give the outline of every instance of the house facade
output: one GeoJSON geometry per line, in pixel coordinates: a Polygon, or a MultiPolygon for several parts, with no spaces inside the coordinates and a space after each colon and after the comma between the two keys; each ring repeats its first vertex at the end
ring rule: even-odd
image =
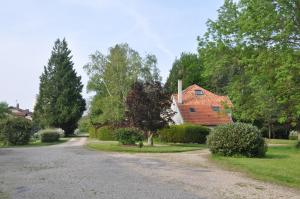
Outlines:
{"type": "Polygon", "coordinates": [[[9,107],[9,109],[11,112],[11,114],[17,117],[23,117],[27,119],[32,120],[33,113],[30,111],[28,110],[30,109],[21,109],[19,106],[19,104],[17,104],[16,107],[12,106],[9,107]]]}
{"type": "Polygon", "coordinates": [[[171,108],[176,114],[172,118],[175,124],[179,124],[188,123],[197,124],[211,127],[219,125],[231,123],[232,119],[230,111],[229,111],[232,106],[232,102],[230,100],[227,96],[220,96],[213,93],[195,84],[190,86],[182,91],[182,81],[178,79],[178,93],[172,95],[172,100],[173,102],[171,108]]]}

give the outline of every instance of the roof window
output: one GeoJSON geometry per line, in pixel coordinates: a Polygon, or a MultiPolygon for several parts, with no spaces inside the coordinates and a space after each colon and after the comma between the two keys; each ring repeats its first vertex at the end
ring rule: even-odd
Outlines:
{"type": "Polygon", "coordinates": [[[195,90],[195,95],[198,96],[204,95],[203,91],[201,90],[195,90]]]}
{"type": "Polygon", "coordinates": [[[216,112],[220,112],[220,107],[218,106],[212,106],[212,110],[216,112]]]}
{"type": "Polygon", "coordinates": [[[195,109],[191,107],[190,109],[189,107],[189,111],[192,112],[196,112],[196,110],[195,109]]]}

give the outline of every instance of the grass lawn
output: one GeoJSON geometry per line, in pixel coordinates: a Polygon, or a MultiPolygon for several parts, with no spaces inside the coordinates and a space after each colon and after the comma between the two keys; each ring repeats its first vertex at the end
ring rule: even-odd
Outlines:
{"type": "Polygon", "coordinates": [[[28,143],[30,144],[24,145],[8,146],[4,146],[3,143],[0,142],[0,148],[4,148],[19,147],[35,147],[46,146],[60,144],[65,142],[69,140],[71,138],[59,138],[61,139],[57,142],[42,143],[40,140],[36,141],[32,141],[28,143]]]}
{"type": "Polygon", "coordinates": [[[155,142],[153,147],[145,145],[141,148],[139,148],[136,146],[129,146],[119,145],[119,143],[115,141],[93,141],[91,142],[86,146],[92,149],[103,151],[123,152],[136,153],[166,153],[181,152],[197,150],[201,149],[206,148],[206,145],[202,144],[159,144],[155,145],[155,142]]]}
{"type": "Polygon", "coordinates": [[[212,155],[212,160],[220,164],[226,168],[242,171],[246,172],[248,175],[257,179],[264,180],[300,189],[300,149],[295,148],[296,141],[284,140],[271,140],[267,143],[278,144],[287,144],[280,146],[269,146],[266,157],[262,158],[231,157],[224,157],[216,155],[212,155]]]}

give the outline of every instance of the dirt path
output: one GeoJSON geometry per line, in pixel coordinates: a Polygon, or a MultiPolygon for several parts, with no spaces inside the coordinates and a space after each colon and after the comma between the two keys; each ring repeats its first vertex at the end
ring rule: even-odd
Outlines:
{"type": "Polygon", "coordinates": [[[280,198],[289,199],[300,199],[300,192],[295,190],[269,183],[259,181],[249,178],[238,172],[226,171],[217,167],[208,160],[209,150],[201,150],[192,152],[165,154],[136,154],[132,155],[128,154],[114,154],[115,157],[126,157],[133,160],[132,162],[128,161],[124,164],[133,169],[142,175],[151,177],[163,180],[166,183],[177,183],[184,187],[184,189],[203,197],[221,199],[221,198],[236,199],[244,198],[251,199],[276,199],[280,198]]]}

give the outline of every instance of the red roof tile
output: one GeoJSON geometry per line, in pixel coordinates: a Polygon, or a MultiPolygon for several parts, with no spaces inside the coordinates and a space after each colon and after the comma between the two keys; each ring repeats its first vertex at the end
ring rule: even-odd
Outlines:
{"type": "Polygon", "coordinates": [[[195,84],[185,89],[182,94],[183,98],[183,104],[178,104],[177,94],[173,94],[173,98],[174,97],[182,117],[183,117],[184,122],[211,126],[230,123],[232,120],[230,116],[225,112],[224,105],[229,106],[227,107],[232,107],[232,104],[230,100],[227,96],[220,96],[213,93],[195,84]],[[196,96],[195,94],[195,90],[202,90],[204,95],[196,96]],[[212,109],[213,106],[219,107],[220,111],[218,112],[212,109]],[[194,108],[196,112],[190,112],[190,108],[194,108]]]}

